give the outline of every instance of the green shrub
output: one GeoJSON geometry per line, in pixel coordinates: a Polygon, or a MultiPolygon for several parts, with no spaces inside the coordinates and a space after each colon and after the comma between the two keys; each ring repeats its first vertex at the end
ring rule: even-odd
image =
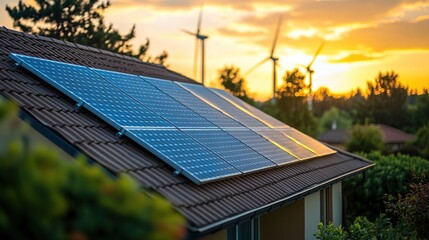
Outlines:
{"type": "Polygon", "coordinates": [[[337,227],[332,223],[325,225],[321,223],[319,223],[317,227],[318,231],[313,235],[317,238],[315,239],[328,240],[347,240],[348,236],[347,232],[343,229],[341,225],[337,227]]]}
{"type": "MultiPolygon", "coordinates": [[[[141,191],[140,187],[126,175],[120,175],[116,178],[110,177],[99,167],[95,165],[90,166],[82,159],[73,162],[61,160],[54,152],[43,147],[33,147],[24,150],[23,142],[21,138],[25,133],[5,136],[1,134],[0,138],[9,138],[0,149],[0,239],[178,239],[184,236],[183,218],[173,210],[169,203],[157,196],[150,197],[141,191]]],[[[2,127],[16,125],[16,120],[5,124],[6,112],[10,112],[10,106],[0,102],[0,116],[4,119],[0,122],[2,127]]]]}
{"type": "Polygon", "coordinates": [[[374,162],[375,166],[367,171],[366,177],[360,174],[348,179],[343,182],[343,193],[347,198],[347,205],[348,221],[356,217],[362,215],[367,216],[370,220],[374,220],[385,208],[386,195],[392,195],[396,196],[399,194],[405,195],[409,190],[409,185],[413,182],[414,176],[429,176],[429,161],[418,157],[411,157],[407,155],[394,155],[384,156],[378,152],[374,152],[369,154],[361,154],[366,158],[374,162]]]}
{"type": "Polygon", "coordinates": [[[371,125],[354,125],[349,132],[348,140],[346,143],[346,150],[352,152],[366,152],[368,153],[374,151],[381,151],[384,147],[384,143],[382,134],[379,128],[375,126],[371,125]]]}

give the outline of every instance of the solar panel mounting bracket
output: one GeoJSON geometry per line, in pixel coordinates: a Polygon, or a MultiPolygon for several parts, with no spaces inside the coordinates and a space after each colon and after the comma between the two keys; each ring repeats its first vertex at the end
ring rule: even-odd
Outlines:
{"type": "Polygon", "coordinates": [[[116,133],[116,137],[119,138],[120,138],[125,135],[126,131],[124,128],[122,128],[116,133]]]}
{"type": "Polygon", "coordinates": [[[182,173],[182,169],[176,169],[173,173],[174,176],[177,176],[182,173]]]}
{"type": "Polygon", "coordinates": [[[22,60],[21,62],[20,60],[16,62],[15,65],[18,69],[19,68],[22,66],[22,60]]]}
{"type": "Polygon", "coordinates": [[[75,106],[75,110],[79,111],[79,110],[83,107],[84,103],[83,101],[78,101],[80,102],[77,102],[75,106]]]}

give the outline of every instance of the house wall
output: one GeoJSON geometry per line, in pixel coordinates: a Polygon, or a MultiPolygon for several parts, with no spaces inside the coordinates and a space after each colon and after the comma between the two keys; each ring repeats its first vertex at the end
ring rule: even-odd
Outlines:
{"type": "Polygon", "coordinates": [[[320,203],[320,192],[318,191],[309,195],[304,198],[305,206],[305,239],[307,240],[314,239],[316,238],[312,235],[317,231],[317,226],[320,222],[320,216],[321,212],[320,203]]]}
{"type": "Polygon", "coordinates": [[[280,208],[276,209],[269,213],[260,216],[260,240],[285,240],[290,239],[297,240],[304,239],[304,204],[305,206],[304,199],[301,199],[293,203],[280,208]]]}
{"type": "Polygon", "coordinates": [[[332,186],[332,205],[333,213],[333,223],[337,226],[341,224],[342,224],[342,184],[340,181],[332,186]]]}

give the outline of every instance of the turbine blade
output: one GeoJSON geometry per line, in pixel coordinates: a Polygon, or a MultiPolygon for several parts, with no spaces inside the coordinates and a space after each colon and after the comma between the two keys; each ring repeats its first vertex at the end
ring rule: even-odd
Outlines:
{"type": "Polygon", "coordinates": [[[280,15],[277,26],[273,43],[270,54],[270,57],[274,57],[273,56],[277,42],[278,38],[278,35],[281,27],[282,21],[282,16],[280,15]]]}
{"type": "Polygon", "coordinates": [[[202,20],[203,13],[204,1],[201,2],[200,10],[198,18],[197,26],[197,30],[196,33],[199,34],[200,34],[200,32],[202,20]]]}
{"type": "Polygon", "coordinates": [[[316,52],[312,60],[308,66],[306,67],[310,68],[316,59],[317,57],[320,53],[324,46],[324,42],[325,43],[323,40],[316,52]]]}
{"type": "Polygon", "coordinates": [[[270,59],[270,57],[268,57],[264,59],[256,64],[242,75],[244,76],[242,77],[246,76],[256,69],[258,67],[270,59]]]}
{"type": "Polygon", "coordinates": [[[181,31],[187,34],[194,36],[198,35],[197,34],[187,30],[183,29],[181,29],[181,31]]]}

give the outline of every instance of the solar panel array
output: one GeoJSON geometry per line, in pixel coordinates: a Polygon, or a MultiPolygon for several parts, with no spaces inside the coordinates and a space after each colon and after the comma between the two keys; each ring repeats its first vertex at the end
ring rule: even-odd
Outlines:
{"type": "Polygon", "coordinates": [[[117,129],[120,134],[128,137],[153,153],[174,168],[176,173],[184,175],[194,182],[198,184],[274,167],[301,160],[334,153],[335,151],[236,98],[222,90],[209,88],[194,84],[187,84],[117,72],[103,70],[11,53],[10,57],[20,65],[56,88],[77,102],[79,107],[84,107],[117,129]]]}

